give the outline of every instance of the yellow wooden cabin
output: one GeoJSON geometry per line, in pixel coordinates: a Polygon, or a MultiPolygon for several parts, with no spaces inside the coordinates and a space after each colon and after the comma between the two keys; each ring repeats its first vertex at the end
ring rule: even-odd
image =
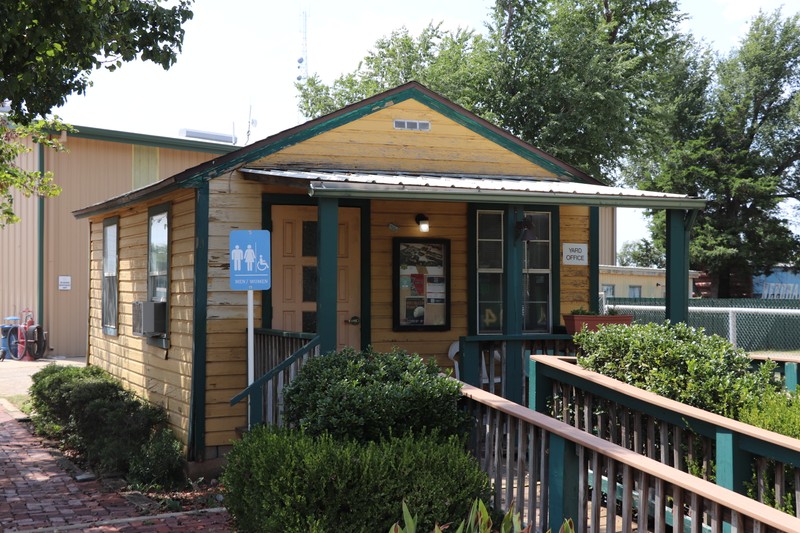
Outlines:
{"type": "MultiPolygon", "coordinates": [[[[614,189],[503,131],[413,81],[189,169],[139,190],[75,211],[77,217],[90,219],[91,244],[89,362],[117,375],[142,396],[165,407],[193,462],[221,458],[247,419],[246,405],[229,402],[248,385],[247,290],[231,290],[231,276],[239,272],[248,256],[231,257],[232,230],[270,230],[271,250],[258,249],[252,265],[269,265],[271,289],[254,291],[257,375],[282,358],[280,339],[317,335],[322,353],[346,346],[388,350],[396,346],[452,366],[448,353],[454,341],[473,351],[485,340],[502,343],[508,354],[520,353],[526,340],[558,334],[562,310],[595,306],[598,292],[598,223],[600,206],[644,207],[669,210],[671,272],[682,288],[689,268],[685,255],[691,215],[704,201],[679,195],[614,189]]],[[[685,290],[668,300],[668,316],[679,320],[687,305],[685,290]]]]}

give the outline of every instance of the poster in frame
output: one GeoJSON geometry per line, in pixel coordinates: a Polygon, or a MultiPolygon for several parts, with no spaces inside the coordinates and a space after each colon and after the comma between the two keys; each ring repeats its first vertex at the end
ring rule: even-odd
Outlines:
{"type": "Polygon", "coordinates": [[[393,331],[445,331],[450,329],[450,241],[446,239],[412,238],[398,237],[393,239],[393,331]]]}

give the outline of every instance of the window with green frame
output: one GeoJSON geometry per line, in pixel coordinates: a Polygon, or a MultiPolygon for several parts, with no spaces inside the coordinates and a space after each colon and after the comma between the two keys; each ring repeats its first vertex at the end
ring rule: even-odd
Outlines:
{"type": "MultiPolygon", "coordinates": [[[[168,203],[152,207],[148,211],[148,248],[147,297],[150,302],[165,302],[167,307],[167,318],[169,314],[169,300],[170,238],[170,207],[168,203]]],[[[168,317],[165,325],[166,329],[164,334],[156,337],[147,337],[147,343],[167,349],[169,333],[168,331],[169,323],[168,317]]]]}
{"type": "Polygon", "coordinates": [[[103,253],[102,270],[103,274],[102,281],[102,325],[103,333],[109,335],[117,335],[118,319],[118,237],[119,217],[115,217],[103,220],[103,253]]]}
{"type": "MultiPolygon", "coordinates": [[[[551,213],[544,211],[525,211],[528,230],[523,246],[522,279],[523,283],[522,308],[523,332],[547,332],[551,329],[552,319],[551,213]]],[[[476,214],[477,296],[478,313],[477,334],[498,334],[502,332],[503,322],[503,279],[504,275],[503,252],[505,235],[504,212],[499,210],[478,210],[476,214]]]]}

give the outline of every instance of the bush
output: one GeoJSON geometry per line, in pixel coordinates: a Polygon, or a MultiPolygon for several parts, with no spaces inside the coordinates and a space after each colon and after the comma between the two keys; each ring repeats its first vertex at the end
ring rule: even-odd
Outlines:
{"type": "Polygon", "coordinates": [[[111,380],[110,376],[100,368],[91,366],[85,367],[68,367],[51,364],[36,373],[32,377],[32,384],[30,388],[31,402],[34,412],[32,419],[37,432],[47,436],[57,438],[61,437],[63,428],[69,423],[72,408],[67,404],[73,385],[78,382],[89,379],[100,379],[111,380]]]}
{"type": "Polygon", "coordinates": [[[130,482],[167,489],[184,484],[186,480],[184,471],[185,465],[181,443],[168,428],[164,428],[153,433],[150,439],[130,461],[129,478],[130,482]]]}
{"type": "Polygon", "coordinates": [[[435,430],[442,436],[465,435],[469,427],[467,415],[459,409],[460,383],[442,376],[434,362],[426,364],[417,356],[397,350],[388,353],[378,353],[368,350],[361,352],[347,350],[310,360],[285,391],[285,413],[289,423],[300,427],[311,435],[330,434],[337,438],[350,438],[362,441],[376,441],[391,435],[401,435],[408,432],[423,433],[435,430]]]}
{"type": "Polygon", "coordinates": [[[764,364],[756,371],[752,370],[750,359],[743,350],[737,349],[725,339],[715,335],[705,335],[702,329],[694,329],[682,323],[672,325],[651,323],[628,326],[609,326],[597,332],[582,332],[574,336],[575,343],[582,349],[577,361],[581,366],[624,382],[695,407],[737,419],[740,411],[754,401],[758,401],[766,391],[778,390],[779,384],[773,379],[774,363],[764,364]]]}
{"type": "Polygon", "coordinates": [[[418,513],[421,526],[432,530],[434,522],[444,523],[459,520],[469,512],[472,500],[489,497],[489,482],[474,458],[465,452],[459,439],[432,435],[421,437],[406,436],[378,442],[361,443],[333,438],[329,435],[313,436],[297,430],[279,430],[258,426],[235,445],[227,457],[228,463],[222,478],[226,506],[234,520],[237,531],[282,532],[365,532],[386,531],[396,520],[398,502],[405,500],[418,513]]]}
{"type": "Polygon", "coordinates": [[[62,439],[66,446],[77,451],[91,468],[100,473],[114,473],[127,474],[131,465],[142,452],[148,454],[147,461],[150,473],[143,467],[138,467],[137,474],[146,477],[153,475],[154,479],[143,482],[163,484],[166,488],[173,484],[168,479],[179,479],[170,466],[175,460],[173,448],[160,440],[159,433],[166,430],[167,418],[163,409],[142,401],[106,372],[98,367],[60,367],[52,364],[34,375],[31,393],[36,413],[33,418],[37,431],[62,439]],[[161,476],[162,471],[170,472],[161,476]]]}

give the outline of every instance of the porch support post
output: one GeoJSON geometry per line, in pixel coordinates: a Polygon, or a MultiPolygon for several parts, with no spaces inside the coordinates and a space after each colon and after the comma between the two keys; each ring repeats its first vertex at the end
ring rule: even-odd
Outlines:
{"type": "MultiPolygon", "coordinates": [[[[524,219],[524,210],[508,205],[505,212],[505,224],[503,284],[503,335],[521,335],[523,328],[523,285],[522,263],[523,245],[517,235],[517,223],[524,219]]],[[[523,395],[522,342],[517,340],[505,342],[505,364],[503,382],[505,398],[523,405],[523,395]]],[[[493,361],[491,354],[487,365],[493,361]]]]}
{"type": "Polygon", "coordinates": [[[338,251],[338,198],[319,198],[318,211],[318,261],[317,330],[320,337],[320,353],[325,354],[336,351],[337,345],[337,259],[338,251]]]}
{"type": "Polygon", "coordinates": [[[589,253],[589,309],[594,312],[602,312],[599,305],[599,274],[600,254],[599,250],[600,244],[600,214],[599,207],[590,207],[590,225],[589,230],[590,234],[589,253]]]}
{"type": "Polygon", "coordinates": [[[666,317],[671,323],[688,322],[689,284],[689,234],[696,212],[674,209],[667,209],[666,215],[666,317]]]}

